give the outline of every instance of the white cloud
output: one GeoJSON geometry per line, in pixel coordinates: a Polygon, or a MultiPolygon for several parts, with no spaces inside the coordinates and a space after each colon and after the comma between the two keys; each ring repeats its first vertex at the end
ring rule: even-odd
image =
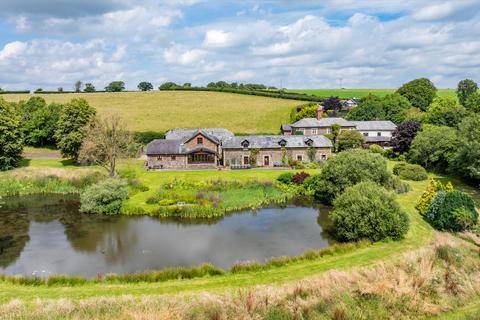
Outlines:
{"type": "Polygon", "coordinates": [[[195,63],[199,63],[202,58],[206,55],[206,51],[199,49],[186,49],[180,45],[173,45],[173,46],[164,50],[163,56],[167,63],[176,64],[186,66],[195,63]]]}
{"type": "Polygon", "coordinates": [[[27,46],[27,44],[23,42],[18,41],[14,41],[5,45],[3,49],[0,52],[0,61],[9,59],[10,58],[17,56],[21,54],[26,50],[27,46]]]}
{"type": "Polygon", "coordinates": [[[233,38],[231,34],[226,32],[222,30],[208,30],[205,36],[204,43],[205,48],[206,47],[215,48],[222,48],[230,46],[232,43],[233,38]]]}

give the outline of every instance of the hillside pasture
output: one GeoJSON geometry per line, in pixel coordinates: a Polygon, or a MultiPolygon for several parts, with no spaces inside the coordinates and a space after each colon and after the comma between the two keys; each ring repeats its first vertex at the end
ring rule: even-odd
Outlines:
{"type": "MultiPolygon", "coordinates": [[[[354,98],[361,98],[366,96],[371,93],[372,94],[380,96],[384,96],[393,93],[398,89],[392,88],[378,89],[358,88],[356,89],[290,89],[286,91],[292,92],[301,93],[323,97],[337,96],[344,99],[354,98]]],[[[447,96],[456,97],[455,89],[446,88],[444,89],[438,89],[437,95],[442,97],[447,96]]]]}
{"type": "MultiPolygon", "coordinates": [[[[66,103],[73,98],[85,98],[91,106],[95,107],[100,115],[117,114],[126,120],[129,129],[133,131],[165,131],[173,128],[224,127],[235,133],[269,133],[274,134],[279,132],[281,124],[289,122],[289,115],[292,107],[302,104],[302,101],[270,98],[237,94],[213,92],[175,91],[154,91],[148,92],[94,93],[39,94],[48,102],[66,103]]],[[[8,101],[16,101],[25,100],[33,95],[25,94],[11,94],[1,96],[8,101]]]]}

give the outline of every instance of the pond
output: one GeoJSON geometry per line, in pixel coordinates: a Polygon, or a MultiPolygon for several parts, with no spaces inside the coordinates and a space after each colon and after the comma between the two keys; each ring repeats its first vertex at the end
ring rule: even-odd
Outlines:
{"type": "Polygon", "coordinates": [[[243,211],[212,221],[180,221],[160,219],[147,216],[105,216],[82,214],[78,212],[79,203],[77,197],[55,196],[4,197],[0,206],[0,273],[45,276],[56,274],[72,274],[88,276],[110,273],[128,273],[174,266],[190,266],[208,262],[226,269],[237,262],[255,260],[261,262],[272,257],[286,255],[298,255],[309,249],[316,249],[328,246],[331,242],[324,231],[328,224],[328,208],[308,206],[301,203],[293,203],[283,207],[269,207],[254,211],[243,211]]]}

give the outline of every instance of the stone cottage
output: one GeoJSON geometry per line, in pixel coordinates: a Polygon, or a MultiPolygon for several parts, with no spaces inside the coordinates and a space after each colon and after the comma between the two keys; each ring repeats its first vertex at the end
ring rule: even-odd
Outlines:
{"type": "Polygon", "coordinates": [[[259,167],[268,167],[281,166],[286,159],[291,159],[303,162],[308,162],[321,160],[325,160],[331,155],[332,145],[331,141],[323,135],[309,136],[285,136],[279,135],[271,136],[257,135],[255,136],[236,136],[225,141],[222,147],[223,148],[225,164],[230,166],[235,165],[247,165],[253,163],[259,167]]]}

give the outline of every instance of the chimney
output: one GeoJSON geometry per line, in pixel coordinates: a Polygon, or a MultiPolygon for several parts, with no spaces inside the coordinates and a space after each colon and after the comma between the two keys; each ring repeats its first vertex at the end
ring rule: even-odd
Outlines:
{"type": "Polygon", "coordinates": [[[320,120],[322,117],[323,110],[323,106],[319,105],[318,104],[318,108],[316,110],[316,116],[317,120],[320,120]]]}

